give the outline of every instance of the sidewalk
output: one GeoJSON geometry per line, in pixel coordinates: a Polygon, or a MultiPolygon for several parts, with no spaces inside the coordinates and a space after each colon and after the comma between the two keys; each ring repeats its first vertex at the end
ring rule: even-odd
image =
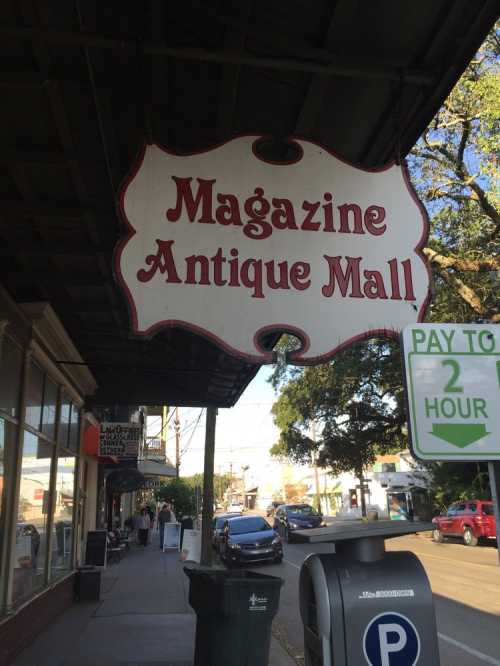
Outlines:
{"type": "MultiPolygon", "coordinates": [[[[122,561],[107,568],[102,577],[101,603],[76,603],[64,613],[13,661],[13,666],[121,666],[192,666],[196,618],[187,601],[189,585],[177,553],[162,553],[156,541],[145,549],[135,545],[122,561]]],[[[294,662],[273,637],[269,666],[296,666],[294,662]]]]}

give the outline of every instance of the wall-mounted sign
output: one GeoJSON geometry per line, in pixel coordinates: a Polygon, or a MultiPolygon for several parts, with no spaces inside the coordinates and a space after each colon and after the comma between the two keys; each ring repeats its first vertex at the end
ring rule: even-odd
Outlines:
{"type": "Polygon", "coordinates": [[[206,336],[232,353],[261,363],[273,360],[260,346],[261,335],[271,331],[289,331],[301,338],[302,348],[289,359],[297,363],[316,363],[356,340],[373,334],[390,334],[422,318],[428,294],[429,274],[420,250],[427,237],[427,221],[402,167],[394,165],[378,171],[364,171],[342,161],[321,146],[302,140],[296,141],[301,157],[292,163],[277,164],[264,161],[254,152],[258,137],[241,137],[202,153],[179,157],[156,145],[146,146],[121,194],[121,211],[129,231],[116,250],[116,272],[130,302],[134,333],[148,335],[164,326],[181,326],[206,336]]]}
{"type": "Polygon", "coordinates": [[[139,445],[142,434],[142,429],[139,424],[127,423],[102,422],[100,427],[99,448],[99,455],[102,456],[122,458],[137,458],[139,450],[139,445]]]}
{"type": "Polygon", "coordinates": [[[405,361],[411,440],[414,454],[422,460],[500,460],[500,326],[485,324],[420,324],[406,327],[403,333],[403,345],[405,361]]]}

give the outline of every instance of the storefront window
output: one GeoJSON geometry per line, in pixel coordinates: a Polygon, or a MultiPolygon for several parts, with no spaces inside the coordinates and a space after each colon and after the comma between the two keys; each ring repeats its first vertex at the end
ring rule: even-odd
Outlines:
{"type": "Polygon", "coordinates": [[[63,392],[62,399],[60,415],[60,423],[58,437],[58,441],[61,447],[67,447],[68,445],[70,423],[71,403],[67,397],[63,392]]]}
{"type": "Polygon", "coordinates": [[[13,562],[13,602],[19,602],[31,595],[44,586],[44,569],[46,558],[47,536],[46,532],[49,504],[51,462],[53,447],[26,430],[24,435],[17,523],[13,562]]]}
{"type": "Polygon", "coordinates": [[[73,538],[74,488],[75,484],[75,457],[60,450],[57,462],[57,472],[55,492],[51,566],[52,570],[52,579],[71,569],[71,558],[73,538]]]}
{"type": "Polygon", "coordinates": [[[17,417],[20,385],[22,370],[22,363],[23,359],[21,350],[7,338],[4,338],[2,344],[2,354],[0,360],[0,410],[13,417],[17,417]]]}
{"type": "Polygon", "coordinates": [[[57,385],[46,376],[45,383],[42,418],[42,432],[51,439],[54,439],[55,435],[56,406],[57,404],[57,385]]]}
{"type": "Polygon", "coordinates": [[[73,404],[71,408],[70,426],[69,447],[70,450],[78,454],[79,448],[79,412],[77,407],[73,404]]]}
{"type": "Polygon", "coordinates": [[[40,368],[35,363],[31,363],[27,390],[26,409],[26,413],[25,420],[27,424],[37,430],[40,430],[42,411],[43,396],[44,374],[40,368]]]}

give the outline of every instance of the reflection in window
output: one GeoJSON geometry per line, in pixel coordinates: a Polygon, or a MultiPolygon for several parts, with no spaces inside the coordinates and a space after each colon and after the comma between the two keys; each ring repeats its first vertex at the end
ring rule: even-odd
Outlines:
{"type": "Polygon", "coordinates": [[[26,423],[35,429],[40,430],[42,406],[43,394],[44,375],[42,371],[35,363],[31,363],[30,368],[26,402],[26,414],[25,419],[26,423]]]}
{"type": "Polygon", "coordinates": [[[57,463],[57,472],[55,494],[51,565],[52,579],[71,569],[71,560],[73,533],[74,492],[75,476],[75,457],[60,451],[57,463]]]}
{"type": "Polygon", "coordinates": [[[62,397],[60,417],[60,424],[58,436],[58,440],[60,445],[64,447],[68,447],[69,430],[70,424],[70,420],[71,404],[67,396],[63,392],[62,397]]]}
{"type": "Polygon", "coordinates": [[[17,417],[21,373],[22,369],[22,351],[7,338],[4,338],[2,344],[2,354],[0,360],[0,374],[1,378],[0,385],[0,409],[12,417],[17,417]]]}
{"type": "Polygon", "coordinates": [[[42,432],[51,439],[54,439],[55,435],[55,426],[57,397],[57,385],[46,376],[44,394],[42,418],[42,432]]]}
{"type": "Polygon", "coordinates": [[[73,403],[71,410],[70,425],[69,448],[72,451],[78,453],[79,449],[79,412],[77,407],[73,403]]]}
{"type": "Polygon", "coordinates": [[[3,504],[5,500],[5,488],[7,479],[6,478],[5,467],[15,446],[15,436],[16,428],[11,423],[0,418],[0,544],[2,544],[4,532],[2,519],[3,517],[3,504]]]}
{"type": "Polygon", "coordinates": [[[44,585],[44,569],[46,558],[46,547],[47,543],[46,532],[49,504],[49,492],[52,451],[53,447],[26,430],[24,436],[16,534],[16,540],[14,546],[13,569],[13,602],[18,602],[30,596],[44,585]]]}

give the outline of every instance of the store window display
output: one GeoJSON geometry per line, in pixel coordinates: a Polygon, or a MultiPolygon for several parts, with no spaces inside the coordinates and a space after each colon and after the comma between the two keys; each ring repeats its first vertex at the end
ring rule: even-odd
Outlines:
{"type": "Polygon", "coordinates": [[[53,445],[46,442],[29,431],[24,431],[18,511],[13,559],[13,602],[16,603],[30,596],[43,587],[45,580],[45,564],[47,553],[47,526],[49,506],[51,468],[52,464],[53,445]]]}

